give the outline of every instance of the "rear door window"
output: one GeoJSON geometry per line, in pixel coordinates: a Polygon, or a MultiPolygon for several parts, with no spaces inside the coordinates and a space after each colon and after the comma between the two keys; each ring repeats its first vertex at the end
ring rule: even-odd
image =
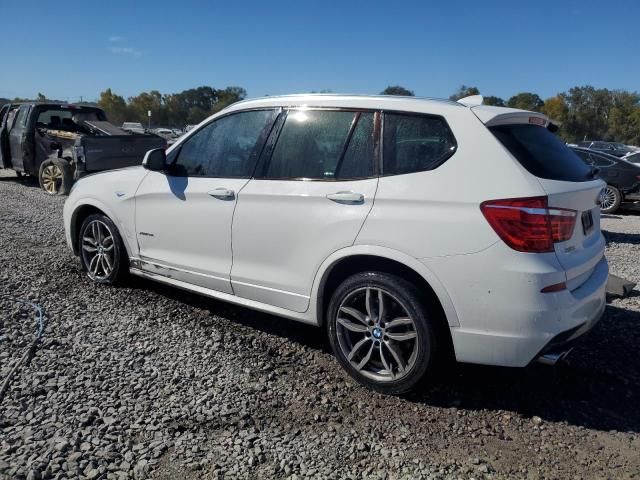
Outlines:
{"type": "Polygon", "coordinates": [[[540,178],[563,181],[579,182],[591,180],[591,168],[584,163],[576,154],[552,133],[548,129],[535,125],[518,124],[491,127],[490,129],[495,136],[527,171],[540,178]]]}
{"type": "Polygon", "coordinates": [[[384,113],[383,164],[383,175],[395,175],[435,169],[452,156],[456,148],[456,141],[444,118],[433,116],[384,113]]]}
{"type": "Polygon", "coordinates": [[[369,112],[318,110],[291,110],[288,114],[262,178],[271,179],[302,180],[340,180],[368,178],[374,175],[374,114],[369,112]]]}

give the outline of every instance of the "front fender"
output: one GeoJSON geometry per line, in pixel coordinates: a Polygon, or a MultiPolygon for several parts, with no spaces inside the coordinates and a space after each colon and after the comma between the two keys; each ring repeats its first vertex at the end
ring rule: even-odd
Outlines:
{"type": "Polygon", "coordinates": [[[73,241],[77,237],[76,224],[77,216],[83,207],[92,207],[101,211],[112,220],[118,229],[129,258],[138,257],[138,246],[135,240],[135,232],[121,221],[120,215],[117,215],[113,208],[109,206],[96,197],[90,197],[84,196],[79,201],[69,204],[69,199],[65,204],[65,222],[67,232],[68,240],[71,244],[75,254],[77,254],[77,247],[73,241]]]}

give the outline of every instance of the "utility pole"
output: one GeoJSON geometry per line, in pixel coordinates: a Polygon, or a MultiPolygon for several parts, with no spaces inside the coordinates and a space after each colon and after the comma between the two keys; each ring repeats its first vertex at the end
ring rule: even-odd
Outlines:
{"type": "Polygon", "coordinates": [[[150,130],[151,118],[152,113],[151,110],[148,110],[148,130],[150,130]]]}

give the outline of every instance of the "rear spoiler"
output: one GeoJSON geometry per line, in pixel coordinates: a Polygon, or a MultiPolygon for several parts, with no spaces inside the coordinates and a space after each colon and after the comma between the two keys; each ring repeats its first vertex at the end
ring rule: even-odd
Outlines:
{"type": "Polygon", "coordinates": [[[515,109],[482,105],[478,105],[470,107],[473,112],[487,127],[502,125],[525,124],[530,124],[540,126],[545,128],[549,126],[550,122],[549,118],[544,114],[537,112],[515,109]]]}

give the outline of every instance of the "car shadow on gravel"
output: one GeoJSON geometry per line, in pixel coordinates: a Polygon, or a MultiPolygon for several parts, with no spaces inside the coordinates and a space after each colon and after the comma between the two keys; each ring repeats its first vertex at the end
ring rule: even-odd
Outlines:
{"type": "Polygon", "coordinates": [[[607,243],[624,243],[634,245],[640,244],[640,233],[624,233],[608,231],[603,230],[603,234],[605,238],[607,243]]]}
{"type": "Polygon", "coordinates": [[[40,188],[40,186],[37,178],[32,176],[25,176],[21,177],[13,176],[0,176],[0,182],[13,183],[28,187],[40,188]]]}
{"type": "Polygon", "coordinates": [[[609,305],[605,315],[597,326],[578,343],[565,362],[552,367],[535,364],[523,369],[515,369],[466,365],[459,365],[453,371],[452,376],[428,392],[409,396],[411,401],[444,407],[455,407],[474,410],[498,410],[513,411],[526,416],[538,416],[545,420],[571,424],[604,431],[640,432],[640,356],[637,352],[640,348],[640,313],[609,305]]]}
{"type": "MultiPolygon", "coordinates": [[[[640,346],[640,313],[609,305],[605,315],[599,324],[578,343],[566,361],[553,367],[534,364],[524,369],[466,365],[458,365],[447,372],[444,378],[422,392],[406,395],[405,399],[411,402],[445,408],[455,407],[470,410],[500,410],[517,412],[525,416],[538,416],[548,421],[561,422],[606,431],[610,430],[640,432],[640,357],[637,353],[640,346]]],[[[128,286],[150,290],[181,303],[204,310],[238,324],[326,353],[330,351],[324,337],[316,327],[186,292],[139,278],[133,278],[128,286]]]]}
{"type": "Polygon", "coordinates": [[[245,326],[267,334],[274,335],[293,341],[313,349],[329,352],[329,348],[318,328],[314,326],[272,315],[248,308],[185,291],[138,277],[131,276],[127,283],[127,287],[144,289],[153,291],[158,294],[193,307],[209,311],[213,315],[229,320],[237,324],[245,326]]]}

